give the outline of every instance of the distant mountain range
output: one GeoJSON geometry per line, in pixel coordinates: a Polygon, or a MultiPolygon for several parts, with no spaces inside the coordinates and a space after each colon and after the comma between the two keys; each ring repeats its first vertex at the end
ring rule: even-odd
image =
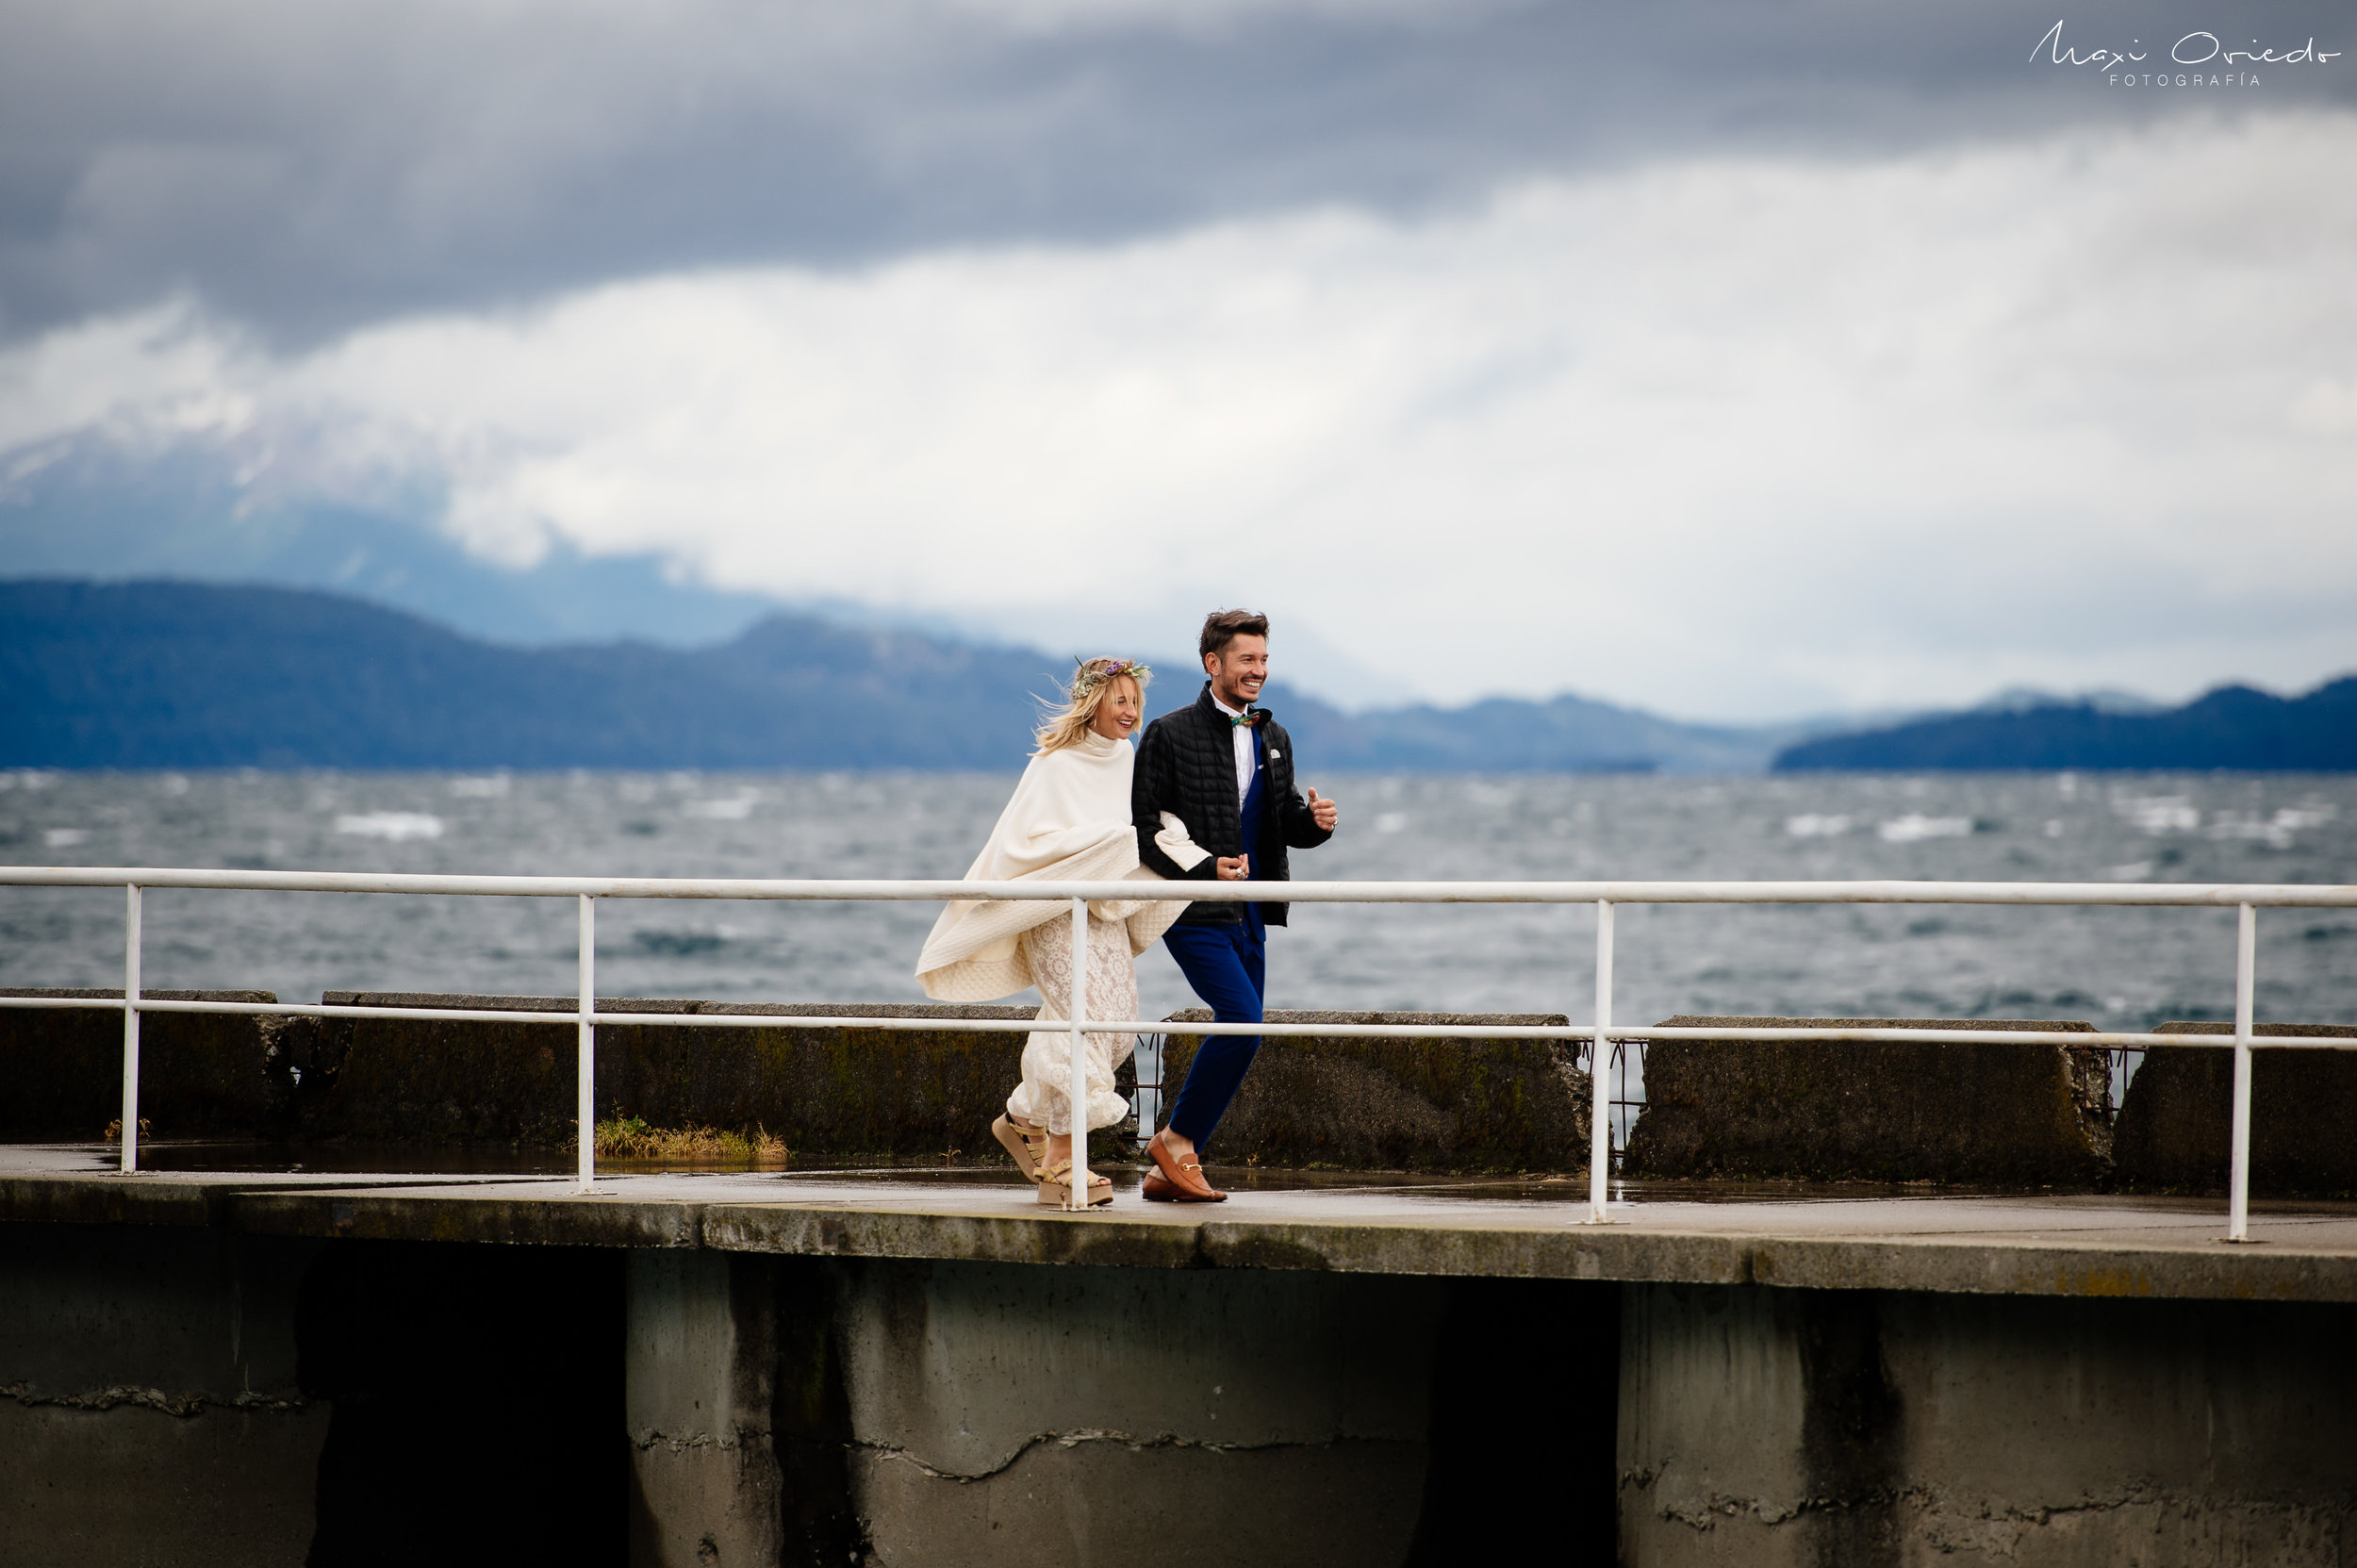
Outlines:
{"type": "MultiPolygon", "coordinates": [[[[491,644],[379,604],[312,590],[166,582],[117,584],[37,581],[0,584],[0,765],[76,767],[881,767],[1014,769],[1022,765],[1038,705],[1069,664],[1047,654],[788,614],[771,614],[721,646],[687,651],[631,641],[531,649],[491,644]]],[[[1265,700],[1318,767],[1441,771],[1756,771],[1802,730],[1689,726],[1577,697],[1349,713],[1273,684],[1265,700]]],[[[1182,662],[1153,687],[1155,712],[1193,701],[1199,684],[1182,662]]]]}
{"type": "MultiPolygon", "coordinates": [[[[770,613],[719,646],[685,650],[632,640],[528,648],[487,642],[382,604],[312,589],[171,583],[0,582],[0,765],[71,767],[626,768],[1019,768],[1042,697],[1070,667],[1063,656],[795,613],[770,613]]],[[[2290,701],[2230,686],[2178,708],[2144,712],[2117,695],[2065,701],[2012,692],[1977,710],[1829,735],[1829,725],[1745,728],[1688,724],[1574,696],[1345,712],[1301,691],[1272,684],[1265,698],[1313,767],[1397,771],[1741,773],[1775,769],[2102,768],[2357,768],[2357,676],[2290,701]]],[[[1182,657],[1167,661],[1149,705],[1157,714],[1194,700],[1200,683],[1182,657]]]]}
{"type": "Polygon", "coordinates": [[[1391,770],[1444,772],[1655,771],[1684,773],[1759,772],[1782,744],[1806,732],[1804,726],[1740,728],[1688,724],[1566,694],[1542,701],[1492,699],[1455,708],[1417,705],[1348,715],[1288,693],[1267,701],[1311,760],[1327,766],[1391,770]]]}
{"type": "Polygon", "coordinates": [[[1923,718],[1885,728],[1808,739],[1779,751],[1772,764],[1776,770],[2088,769],[2208,769],[2340,771],[2357,769],[2357,675],[2328,683],[2299,698],[2283,699],[2242,685],[2224,685],[2179,707],[2134,710],[2113,699],[2000,702],[1972,712],[1923,718]]]}
{"type": "Polygon", "coordinates": [[[15,764],[67,767],[1019,767],[1030,691],[1047,689],[1048,669],[1041,657],[775,615],[715,650],[685,652],[633,642],[532,650],[492,645],[362,601],[305,590],[173,584],[0,584],[0,753],[15,764]]]}

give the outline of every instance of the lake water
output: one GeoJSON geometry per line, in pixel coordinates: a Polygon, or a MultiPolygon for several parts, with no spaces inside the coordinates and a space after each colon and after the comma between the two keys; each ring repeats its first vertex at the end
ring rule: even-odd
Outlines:
{"type": "MultiPolygon", "coordinates": [[[[1736,778],[1331,776],[1313,780],[1344,805],[1344,829],[1329,846],[1295,856],[1295,874],[1316,879],[1865,878],[2357,883],[2357,780],[2347,776],[2048,774],[1736,778]]],[[[0,857],[14,863],[650,876],[953,877],[963,873],[1013,784],[997,775],[0,774],[0,857]]],[[[2233,912],[2170,909],[1631,906],[1619,912],[1616,1017],[1644,1023],[1676,1013],[2085,1018],[2110,1028],[2233,1015],[2233,912]]],[[[574,985],[575,912],[570,901],[157,891],[145,900],[146,982],[158,987],[259,987],[302,1001],[333,988],[567,994],[574,985]]],[[[1272,1006],[1588,1013],[1591,1005],[1593,914],[1588,908],[1303,906],[1271,942],[1272,1006]]],[[[921,1001],[911,970],[935,906],[616,901],[600,906],[599,988],[607,995],[817,1001],[921,1001]]],[[[0,888],[0,986],[120,985],[123,896],[114,890],[0,888]]],[[[2357,911],[2262,912],[2256,1007],[2263,1021],[2357,1022],[2357,911]]],[[[1174,966],[1159,949],[1140,960],[1142,1003],[1154,1015],[1193,1002],[1174,966]]]]}

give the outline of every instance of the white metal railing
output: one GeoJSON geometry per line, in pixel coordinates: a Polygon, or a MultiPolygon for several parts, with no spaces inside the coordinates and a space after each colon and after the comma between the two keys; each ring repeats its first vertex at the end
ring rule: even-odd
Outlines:
{"type": "MultiPolygon", "coordinates": [[[[1594,904],[1597,912],[1594,1022],[1565,1026],[1188,1023],[1183,1033],[1277,1036],[1555,1039],[1591,1042],[1591,1133],[1589,1224],[1607,1224],[1610,1131],[1607,1042],[1689,1039],[2045,1045],[2090,1048],[2231,1048],[2233,1052],[2228,1241],[2247,1242],[2252,1053],[2257,1048],[2357,1048],[2357,1038],[2273,1036],[2253,1037],[2256,911],[2262,907],[2357,907],[2357,885],[2148,884],[1863,881],[1789,882],[1192,883],[1170,885],[1192,900],[1308,903],[1594,904]],[[1897,903],[2236,908],[2237,912],[2235,1032],[2229,1037],[2109,1032],[1831,1028],[1622,1027],[1611,1022],[1615,906],[1620,903],[1897,903]]],[[[1101,883],[586,878],[142,868],[0,867],[0,886],[121,886],[126,890],[124,1077],[121,1170],[137,1172],[140,1018],[148,1012],[574,1024],[577,1030],[578,1190],[590,1193],[595,1178],[594,1032],[598,1023],[695,1028],[816,1027],[1030,1033],[1036,1020],[846,1017],[773,1015],[598,1014],[594,989],[595,900],[602,898],[835,901],[1067,901],[1073,922],[1070,1097],[1077,1113],[1086,1105],[1085,1032],[1162,1032],[1167,1023],[1085,1018],[1088,902],[1136,900],[1147,889],[1137,882],[1101,883]],[[579,901],[579,1005],[572,1015],[462,1009],[390,1008],[144,999],[140,993],[141,893],[152,888],[573,898],[579,901]]],[[[1076,1127],[1067,1208],[1087,1207],[1086,1128],[1076,1127]]],[[[88,1008],[91,999],[0,997],[0,1008],[88,1008]]]]}

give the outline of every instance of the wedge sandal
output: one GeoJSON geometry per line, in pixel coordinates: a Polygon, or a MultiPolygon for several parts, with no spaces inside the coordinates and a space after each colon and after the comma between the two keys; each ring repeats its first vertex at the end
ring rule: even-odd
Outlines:
{"type": "MultiPolygon", "coordinates": [[[[1037,1199],[1042,1206],[1063,1207],[1067,1203],[1071,1161],[1065,1160],[1043,1171],[1038,1181],[1037,1199]]],[[[1112,1184],[1108,1177],[1090,1173],[1088,1203],[1091,1207],[1110,1204],[1113,1199],[1112,1184]]]]}
{"type": "Polygon", "coordinates": [[[1026,1178],[1037,1183],[1041,1179],[1048,1137],[1047,1130],[1018,1122],[1003,1114],[991,1124],[991,1132],[1009,1152],[1026,1178]]]}

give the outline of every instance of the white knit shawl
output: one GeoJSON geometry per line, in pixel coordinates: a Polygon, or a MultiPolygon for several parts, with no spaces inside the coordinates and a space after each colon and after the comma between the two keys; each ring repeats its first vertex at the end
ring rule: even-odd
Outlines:
{"type": "MultiPolygon", "coordinates": [[[[985,846],[964,876],[964,881],[1162,881],[1158,874],[1140,865],[1130,814],[1134,753],[1130,743],[1088,732],[1077,743],[1031,759],[985,846]]],[[[981,1003],[1031,987],[1035,981],[1018,949],[1021,933],[1053,919],[1069,919],[1069,905],[1047,900],[1015,902],[951,901],[940,916],[920,955],[915,973],[929,997],[943,1001],[981,1003]]],[[[1091,916],[1127,923],[1131,955],[1143,952],[1184,912],[1187,902],[1139,900],[1092,902],[1091,916]]]]}

